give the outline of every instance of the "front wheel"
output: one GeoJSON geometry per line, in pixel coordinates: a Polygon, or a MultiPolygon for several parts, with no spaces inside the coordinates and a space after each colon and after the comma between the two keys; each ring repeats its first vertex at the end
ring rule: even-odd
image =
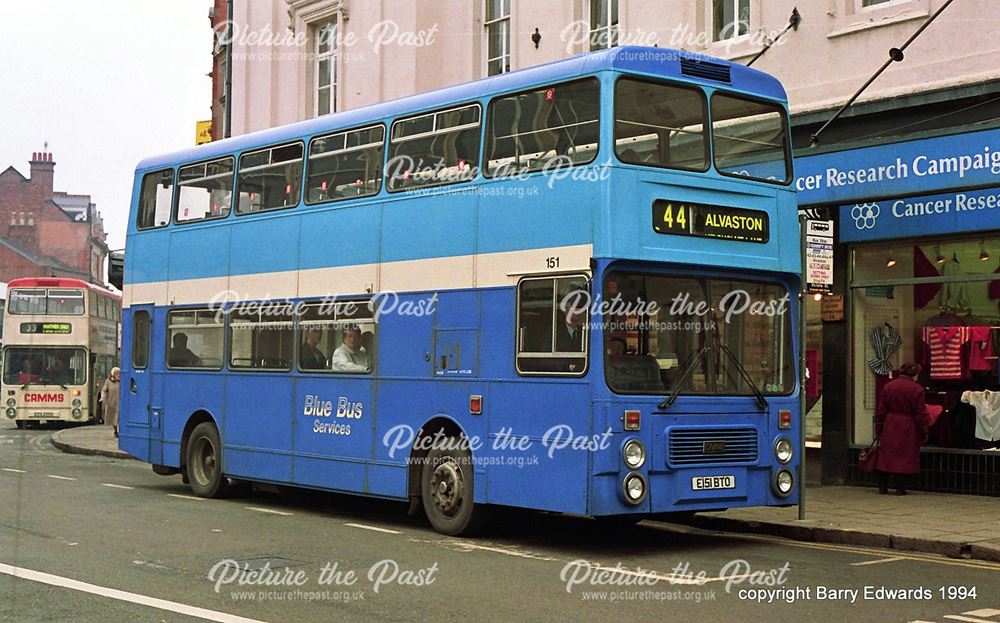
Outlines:
{"type": "Polygon", "coordinates": [[[189,486],[193,493],[199,497],[212,498],[222,497],[226,492],[228,482],[222,472],[222,449],[219,434],[213,423],[203,422],[194,428],[188,442],[186,463],[189,486]]]}
{"type": "Polygon", "coordinates": [[[431,448],[422,469],[421,482],[421,496],[424,510],[433,528],[441,533],[453,536],[467,536],[480,529],[485,521],[485,508],[474,503],[474,477],[470,451],[466,448],[458,449],[445,449],[431,448]]]}
{"type": "Polygon", "coordinates": [[[28,423],[24,420],[16,420],[16,425],[18,429],[25,429],[28,423]]]}

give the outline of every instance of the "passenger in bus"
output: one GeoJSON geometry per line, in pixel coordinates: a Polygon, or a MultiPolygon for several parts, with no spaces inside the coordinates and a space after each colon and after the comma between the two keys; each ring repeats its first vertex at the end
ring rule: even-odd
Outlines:
{"type": "Polygon", "coordinates": [[[171,367],[197,367],[201,363],[200,358],[187,348],[188,340],[188,336],[182,332],[178,332],[173,337],[173,344],[168,355],[168,362],[171,367]]]}
{"type": "Polygon", "coordinates": [[[52,360],[45,374],[46,381],[51,384],[65,385],[71,383],[73,378],[72,372],[67,363],[65,356],[61,355],[56,355],[52,360]]]}
{"type": "Polygon", "coordinates": [[[40,376],[37,371],[39,366],[33,357],[26,357],[22,363],[22,369],[19,374],[19,384],[37,383],[40,379],[40,376]]]}
{"type": "Polygon", "coordinates": [[[370,354],[361,349],[361,329],[356,325],[347,325],[343,332],[343,343],[335,350],[331,360],[333,370],[343,372],[367,372],[370,368],[370,354]]]}
{"type": "Polygon", "coordinates": [[[556,331],[556,352],[582,352],[584,349],[584,334],[583,320],[586,314],[586,309],[571,308],[559,314],[560,321],[557,326],[556,331]]]}
{"type": "Polygon", "coordinates": [[[322,338],[322,329],[319,327],[308,327],[305,332],[305,339],[301,345],[299,357],[300,368],[304,370],[320,370],[326,368],[327,363],[327,359],[325,355],[317,346],[322,338]]]}
{"type": "Polygon", "coordinates": [[[120,381],[120,369],[117,367],[113,367],[100,392],[100,399],[103,406],[104,419],[104,423],[113,427],[114,437],[118,436],[119,395],[120,381]]]}

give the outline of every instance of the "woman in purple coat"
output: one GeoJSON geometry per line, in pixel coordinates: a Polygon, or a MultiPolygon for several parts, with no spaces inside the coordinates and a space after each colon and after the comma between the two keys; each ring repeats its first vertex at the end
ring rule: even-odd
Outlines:
{"type": "Polygon", "coordinates": [[[929,417],[925,402],[925,389],[913,380],[921,371],[920,364],[907,363],[900,367],[897,377],[885,385],[881,392],[875,419],[875,432],[879,439],[876,467],[878,471],[879,494],[888,493],[889,474],[896,474],[896,495],[906,495],[905,479],[907,475],[920,473],[920,446],[927,440],[929,428],[929,417]]]}

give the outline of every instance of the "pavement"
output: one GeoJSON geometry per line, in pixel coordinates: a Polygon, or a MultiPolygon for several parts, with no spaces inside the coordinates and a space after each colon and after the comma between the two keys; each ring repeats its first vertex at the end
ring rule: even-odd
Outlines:
{"type": "MultiPolygon", "coordinates": [[[[932,553],[957,558],[967,558],[1000,562],[1000,500],[994,497],[930,493],[910,490],[906,496],[878,495],[876,488],[860,487],[807,485],[805,520],[798,519],[799,507],[778,508],[768,507],[739,508],[715,513],[700,513],[684,522],[698,527],[725,531],[771,535],[800,541],[838,544],[932,553]]],[[[119,449],[110,426],[87,426],[61,430],[52,435],[52,444],[64,452],[125,458],[132,458],[119,449]]]]}

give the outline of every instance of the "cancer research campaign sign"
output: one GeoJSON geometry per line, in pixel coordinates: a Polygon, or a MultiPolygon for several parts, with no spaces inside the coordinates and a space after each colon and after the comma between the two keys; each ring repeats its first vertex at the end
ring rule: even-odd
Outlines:
{"type": "Polygon", "coordinates": [[[1000,229],[1000,187],[982,190],[953,192],[926,196],[865,202],[840,206],[840,238],[842,242],[857,242],[967,232],[995,230],[1000,229]]]}
{"type": "MultiPolygon", "coordinates": [[[[857,203],[873,198],[935,193],[947,190],[1000,184],[1000,129],[903,142],[795,158],[797,200],[800,205],[857,203]]],[[[997,218],[996,212],[988,212],[997,218]]]]}

